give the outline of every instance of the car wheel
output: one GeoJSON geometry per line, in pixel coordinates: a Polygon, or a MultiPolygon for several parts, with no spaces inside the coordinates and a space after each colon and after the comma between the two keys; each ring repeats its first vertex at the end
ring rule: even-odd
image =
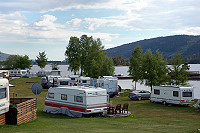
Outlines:
{"type": "Polygon", "coordinates": [[[138,97],[138,100],[141,101],[143,99],[140,97],[138,97]]]}

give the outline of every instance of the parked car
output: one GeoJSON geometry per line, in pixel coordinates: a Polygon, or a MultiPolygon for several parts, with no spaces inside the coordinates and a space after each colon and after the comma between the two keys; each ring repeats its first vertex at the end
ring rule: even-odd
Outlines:
{"type": "Polygon", "coordinates": [[[129,93],[128,97],[133,100],[139,100],[146,99],[150,99],[150,97],[151,93],[149,91],[143,90],[136,90],[134,91],[129,93]]]}

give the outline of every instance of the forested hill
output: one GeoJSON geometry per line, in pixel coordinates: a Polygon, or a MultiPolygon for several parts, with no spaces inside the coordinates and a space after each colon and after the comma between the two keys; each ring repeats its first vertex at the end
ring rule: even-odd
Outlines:
{"type": "Polygon", "coordinates": [[[176,35],[174,36],[160,37],[149,39],[147,39],[122,45],[117,47],[111,48],[106,50],[109,57],[122,56],[123,58],[128,60],[131,55],[131,53],[137,45],[140,45],[142,47],[143,51],[144,52],[149,49],[150,49],[154,52],[157,50],[162,53],[164,57],[169,57],[173,56],[178,50],[181,53],[185,60],[188,59],[186,60],[190,63],[200,63],[200,36],[182,35],[176,35]]]}

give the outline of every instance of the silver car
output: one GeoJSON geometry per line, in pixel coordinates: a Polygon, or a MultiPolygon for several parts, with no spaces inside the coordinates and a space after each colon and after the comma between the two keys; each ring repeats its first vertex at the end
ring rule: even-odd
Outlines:
{"type": "Polygon", "coordinates": [[[133,100],[139,100],[146,99],[150,99],[150,97],[151,93],[149,91],[143,90],[136,90],[134,91],[129,93],[128,97],[133,100]]]}

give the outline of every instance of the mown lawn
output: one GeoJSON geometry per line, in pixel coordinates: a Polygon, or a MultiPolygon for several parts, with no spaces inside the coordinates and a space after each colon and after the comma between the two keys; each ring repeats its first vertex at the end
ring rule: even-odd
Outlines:
{"type": "MultiPolygon", "coordinates": [[[[191,106],[165,106],[161,104],[155,103],[150,103],[149,100],[141,101],[134,101],[130,100],[127,96],[128,92],[125,92],[125,96],[115,97],[110,100],[115,104],[122,103],[129,103],[129,111],[131,111],[132,115],[128,117],[121,118],[99,117],[95,117],[87,118],[89,117],[79,118],[72,118],[65,115],[55,115],[42,112],[44,105],[44,101],[47,91],[48,90],[43,90],[41,94],[38,97],[37,120],[19,125],[6,125],[0,126],[0,133],[14,132],[17,133],[28,133],[26,132],[35,133],[39,132],[46,133],[79,132],[85,132],[89,133],[98,132],[109,132],[114,133],[118,132],[123,133],[123,132],[148,133],[160,133],[177,132],[195,133],[200,126],[200,112],[196,111],[196,109],[191,106]]],[[[35,97],[31,89],[33,83],[25,83],[28,81],[40,82],[40,78],[22,78],[10,81],[11,84],[15,85],[15,87],[10,89],[10,96],[13,97],[13,92],[17,93],[17,97],[35,97]]]]}

